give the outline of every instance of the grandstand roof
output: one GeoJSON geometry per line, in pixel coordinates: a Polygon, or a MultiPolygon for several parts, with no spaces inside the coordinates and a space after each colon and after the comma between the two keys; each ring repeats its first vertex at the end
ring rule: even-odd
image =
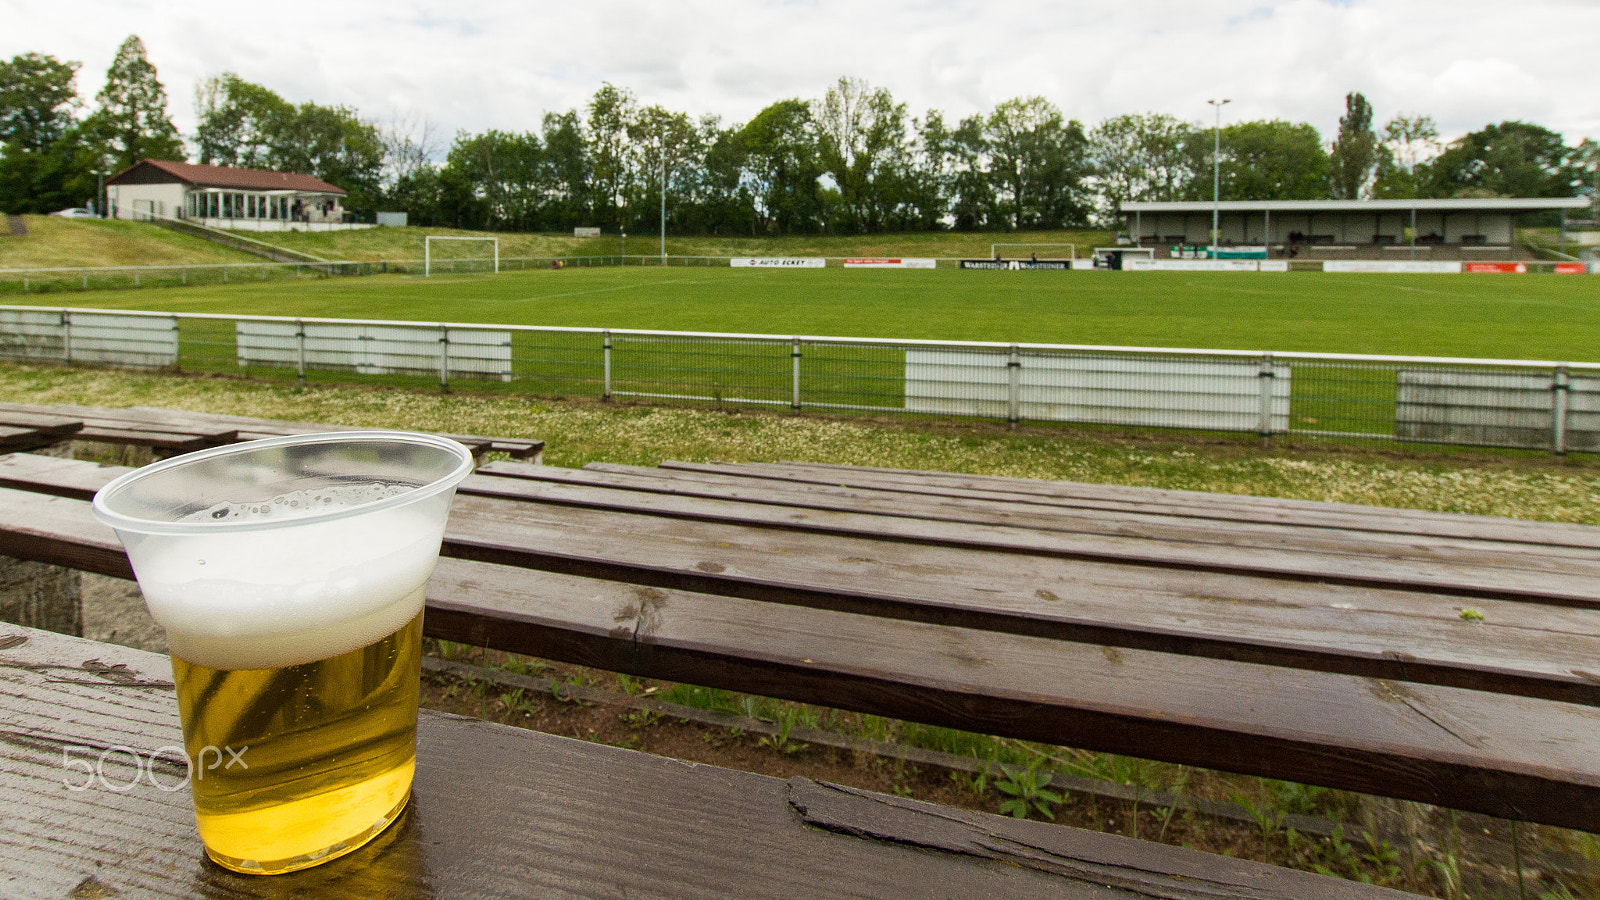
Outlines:
{"type": "Polygon", "coordinates": [[[229,188],[242,190],[289,191],[345,195],[346,191],[334,185],[310,175],[162,160],[146,159],[109,178],[106,184],[180,182],[200,187],[229,188]]]}
{"type": "Polygon", "coordinates": [[[1211,201],[1132,201],[1123,203],[1121,207],[1123,213],[1210,213],[1214,208],[1222,212],[1337,212],[1366,213],[1390,211],[1483,212],[1520,213],[1567,209],[1587,209],[1593,207],[1593,201],[1587,198],[1489,198],[1481,199],[1331,200],[1223,201],[1215,204],[1211,201]]]}

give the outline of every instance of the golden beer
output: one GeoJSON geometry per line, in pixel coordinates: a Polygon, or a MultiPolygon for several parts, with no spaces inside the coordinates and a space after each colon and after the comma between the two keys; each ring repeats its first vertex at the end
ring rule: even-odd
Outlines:
{"type": "Polygon", "coordinates": [[[345,855],[372,840],[400,815],[408,801],[414,772],[424,587],[435,565],[455,487],[473,468],[470,451],[448,438],[394,432],[355,432],[278,438],[200,451],[122,475],[96,494],[95,516],[118,531],[153,618],[167,629],[198,830],[210,858],[230,869],[259,875],[294,871],[345,855]]]}
{"type": "Polygon", "coordinates": [[[351,852],[372,839],[400,814],[408,799],[414,770],[422,617],[419,613],[406,626],[370,645],[323,660],[275,669],[218,670],[172,658],[186,750],[192,765],[191,784],[199,832],[212,859],[233,870],[265,874],[293,871],[351,852]]]}

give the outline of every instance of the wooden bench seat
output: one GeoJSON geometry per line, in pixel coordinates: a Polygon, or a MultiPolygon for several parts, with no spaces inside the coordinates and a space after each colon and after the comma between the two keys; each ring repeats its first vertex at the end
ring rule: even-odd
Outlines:
{"type": "MultiPolygon", "coordinates": [[[[984,500],[971,507],[995,517],[1016,506],[1045,517],[1029,528],[948,521],[961,504],[890,504],[881,489],[862,489],[860,513],[818,508],[840,500],[838,493],[739,499],[761,486],[650,475],[650,471],[562,471],[495,463],[463,484],[428,598],[429,635],[639,675],[739,690],[972,730],[1387,795],[1542,823],[1592,829],[1600,822],[1600,721],[1592,662],[1600,648],[1591,588],[1560,569],[1585,566],[1583,532],[1565,529],[1554,550],[1518,560],[1501,537],[1486,537],[1478,568],[1457,568],[1472,528],[1446,528],[1434,551],[1401,566],[1383,531],[1357,531],[1348,553],[1296,549],[1323,526],[1285,525],[1282,544],[1228,548],[1204,534],[1179,533],[1198,517],[1159,515],[1125,535],[1106,536],[1070,508],[984,500]],[[1161,552],[1103,549],[1108,539],[1164,542],[1161,552]],[[1548,576],[1553,603],[1539,602],[1535,584],[1548,576]],[[1279,564],[1288,553],[1305,553],[1299,572],[1279,564]],[[1218,568],[1211,557],[1229,554],[1243,559],[1218,568]],[[1469,602],[1483,621],[1460,617],[1469,602]]],[[[0,464],[0,553],[128,577],[127,563],[112,533],[90,518],[85,497],[119,470],[14,457],[0,464]]],[[[1476,526],[1496,535],[1493,519],[1476,526]]]]}
{"type": "MultiPolygon", "coordinates": [[[[66,405],[49,406],[0,402],[0,426],[31,427],[26,424],[42,417],[68,424],[77,423],[78,428],[70,432],[63,431],[53,443],[69,439],[149,447],[165,456],[246,440],[314,432],[363,430],[358,427],[294,422],[227,415],[186,412],[147,407],[113,408],[66,405]]],[[[466,445],[479,458],[490,452],[505,453],[514,459],[538,463],[545,443],[539,440],[444,434],[466,445]]],[[[38,443],[13,449],[35,449],[38,443]]],[[[0,450],[10,449],[0,442],[0,450]]]]}

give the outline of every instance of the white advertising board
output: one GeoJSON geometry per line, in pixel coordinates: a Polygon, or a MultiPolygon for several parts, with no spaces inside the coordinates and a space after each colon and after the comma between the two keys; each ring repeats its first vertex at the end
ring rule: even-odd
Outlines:
{"type": "Polygon", "coordinates": [[[1288,260],[1262,260],[1257,263],[1260,272],[1289,272],[1289,264],[1288,260]]]}
{"type": "MultiPolygon", "coordinates": [[[[1271,379],[1263,378],[1259,361],[1196,361],[1104,356],[1074,356],[1023,352],[1018,377],[1019,415],[1024,419],[1256,432],[1260,427],[1264,384],[1267,391],[1271,431],[1286,432],[1289,424],[1290,367],[1275,364],[1271,379]]],[[[906,411],[1002,417],[1009,415],[1010,354],[1004,351],[906,350],[906,411]]]]}
{"type": "Polygon", "coordinates": [[[1362,260],[1328,260],[1323,262],[1323,271],[1334,273],[1380,273],[1387,274],[1402,273],[1447,274],[1459,273],[1463,271],[1461,261],[1362,260]]]}
{"type": "Polygon", "coordinates": [[[932,258],[848,258],[843,261],[844,268],[894,268],[917,269],[936,269],[936,260],[932,258]]]}
{"type": "Polygon", "coordinates": [[[1124,270],[1139,271],[1208,271],[1231,272],[1254,272],[1260,270],[1260,261],[1241,259],[1134,259],[1124,259],[1124,270]]]}
{"type": "MultiPolygon", "coordinates": [[[[446,346],[449,358],[448,373],[451,377],[489,377],[504,381],[511,380],[511,336],[507,331],[424,328],[306,323],[305,328],[305,365],[308,370],[352,371],[363,374],[439,375],[446,346]]],[[[300,353],[298,323],[242,321],[236,323],[237,365],[244,366],[298,368],[300,353]]]]}
{"type": "Polygon", "coordinates": [[[825,258],[818,257],[812,258],[778,258],[774,257],[760,258],[736,258],[730,259],[731,267],[771,268],[823,268],[827,265],[825,258]]]}

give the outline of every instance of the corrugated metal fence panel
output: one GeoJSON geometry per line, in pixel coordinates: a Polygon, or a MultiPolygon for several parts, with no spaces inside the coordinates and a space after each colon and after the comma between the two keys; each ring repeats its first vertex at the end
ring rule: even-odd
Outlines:
{"type": "Polygon", "coordinates": [[[511,379],[511,332],[393,326],[337,325],[313,323],[239,321],[237,327],[238,364],[242,366],[297,368],[300,360],[299,335],[303,327],[305,338],[305,365],[308,370],[351,371],[360,374],[438,376],[447,337],[450,377],[494,377],[507,382],[511,379]]]}
{"type": "MultiPolygon", "coordinates": [[[[1510,447],[1551,448],[1554,434],[1555,383],[1550,373],[1503,373],[1430,370],[1402,370],[1397,372],[1395,436],[1400,439],[1510,447]]],[[[1600,378],[1576,377],[1569,380],[1566,444],[1572,450],[1600,450],[1600,378]]]]}
{"type": "Polygon", "coordinates": [[[63,315],[58,312],[39,312],[8,310],[0,310],[0,358],[19,361],[45,361],[60,362],[65,360],[66,332],[63,315]]]}
{"type": "Polygon", "coordinates": [[[133,368],[165,368],[177,365],[179,347],[177,318],[166,316],[137,316],[73,313],[70,320],[69,355],[73,362],[133,368]]]}
{"type": "MultiPolygon", "coordinates": [[[[1269,428],[1277,434],[1288,430],[1290,405],[1290,367],[1273,365],[1271,379],[1264,379],[1258,361],[1192,361],[1134,357],[1088,356],[1026,352],[1018,354],[1018,414],[1021,419],[1256,432],[1261,428],[1263,390],[1268,391],[1269,428]]],[[[908,350],[906,356],[906,407],[907,411],[1001,417],[1009,416],[1011,355],[1005,351],[908,350]]]]}

